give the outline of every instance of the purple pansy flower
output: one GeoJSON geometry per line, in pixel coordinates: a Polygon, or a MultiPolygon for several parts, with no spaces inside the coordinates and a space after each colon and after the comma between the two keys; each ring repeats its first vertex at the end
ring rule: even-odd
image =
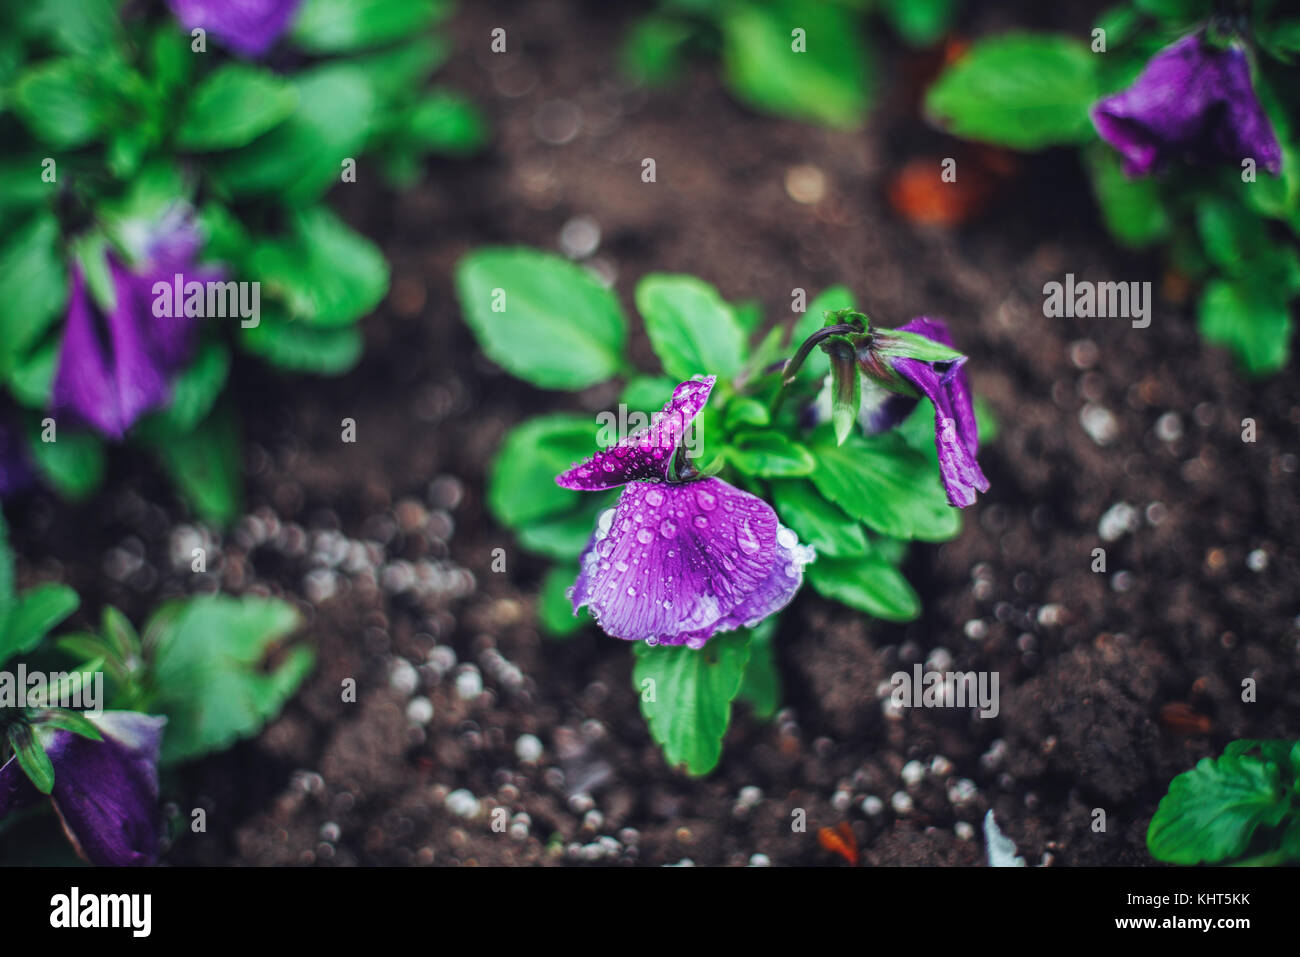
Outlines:
{"type": "Polygon", "coordinates": [[[700,648],[716,632],[754,626],[789,603],[802,583],[803,566],[815,558],[812,547],[800,545],[795,533],[781,525],[773,509],[762,500],[714,477],[679,482],[671,472],[677,445],[707,401],[716,377],[680,383],[663,410],[655,414],[649,426],[556,477],[557,483],[566,488],[592,492],[624,485],[617,507],[604,511],[581,559],[579,576],[569,594],[576,614],[585,604],[606,633],[621,639],[700,648]]]}
{"type": "MultiPolygon", "coordinates": [[[[978,433],[964,355],[952,361],[931,362],[913,358],[879,355],[867,344],[859,353],[859,366],[863,370],[858,422],[865,434],[876,434],[894,428],[911,415],[923,394],[935,407],[935,440],[941,477],[950,505],[966,508],[975,502],[977,492],[986,492],[990,486],[977,461],[978,433]],[[906,392],[877,383],[900,379],[913,391],[906,392]]],[[[897,331],[916,334],[951,348],[953,339],[945,323],[937,319],[919,317],[900,327],[897,331]]],[[[812,422],[824,421],[830,418],[830,387],[829,382],[812,411],[812,422]]],[[[873,335],[872,341],[889,339],[886,330],[873,335]]]]}
{"type": "Polygon", "coordinates": [[[1250,157],[1275,175],[1281,167],[1280,145],[1253,89],[1247,54],[1237,45],[1218,50],[1205,43],[1199,34],[1189,35],[1156,53],[1129,88],[1095,103],[1090,113],[1099,134],[1123,155],[1125,171],[1130,175],[1146,175],[1175,155],[1188,154],[1197,159],[1211,154],[1237,162],[1250,157]]]}
{"type": "Polygon", "coordinates": [[[256,58],[265,54],[288,28],[302,0],[167,0],[176,17],[187,30],[202,28],[211,33],[236,53],[247,58],[256,58]]]}
{"type": "Polygon", "coordinates": [[[67,410],[109,438],[119,439],[143,414],[165,403],[169,399],[171,378],[189,359],[197,326],[194,316],[156,317],[153,310],[155,281],[171,282],[177,272],[201,282],[217,278],[216,270],[192,270],[192,261],[201,243],[189,212],[179,217],[170,214],[138,242],[139,265],[132,270],[110,251],[106,256],[115,305],[109,314],[102,314],[89,292],[81,266],[73,263],[68,311],[52,393],[52,406],[56,411],[67,410]]]}
{"type": "MultiPolygon", "coordinates": [[[[56,773],[50,797],[70,840],[84,858],[96,865],[138,865],[155,863],[158,852],[158,787],[157,762],[165,718],[124,711],[110,711],[85,715],[100,729],[104,740],[96,741],[62,730],[53,732],[43,744],[56,773]]],[[[35,804],[42,796],[19,766],[14,756],[0,768],[0,820],[11,811],[35,804]]]]}

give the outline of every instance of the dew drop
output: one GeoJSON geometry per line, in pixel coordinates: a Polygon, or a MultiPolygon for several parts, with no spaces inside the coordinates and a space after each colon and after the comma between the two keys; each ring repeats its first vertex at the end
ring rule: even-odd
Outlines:
{"type": "Polygon", "coordinates": [[[717,505],[717,499],[714,494],[704,489],[700,489],[696,491],[696,500],[700,508],[705,511],[711,511],[715,509],[717,505]]]}
{"type": "Polygon", "coordinates": [[[654,539],[654,534],[648,529],[643,527],[637,531],[636,536],[637,541],[643,545],[649,545],[654,539]]]}
{"type": "Polygon", "coordinates": [[[677,534],[677,527],[675,523],[670,520],[666,519],[660,524],[659,532],[665,539],[672,539],[677,534]]]}
{"type": "Polygon", "coordinates": [[[646,494],[645,499],[648,504],[653,507],[659,507],[664,501],[664,493],[658,489],[651,489],[646,494]]]}
{"type": "Polygon", "coordinates": [[[744,521],[737,533],[737,542],[741,550],[749,555],[755,554],[760,549],[760,543],[752,530],[748,521],[744,521]]]}
{"type": "Polygon", "coordinates": [[[709,523],[707,517],[703,515],[696,515],[693,519],[693,524],[698,528],[703,529],[708,527],[709,523]]]}

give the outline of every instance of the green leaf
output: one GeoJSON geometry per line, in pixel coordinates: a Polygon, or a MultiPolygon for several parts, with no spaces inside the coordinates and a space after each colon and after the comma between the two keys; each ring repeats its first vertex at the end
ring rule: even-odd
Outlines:
{"type": "Polygon", "coordinates": [[[69,242],[69,250],[81,268],[85,282],[95,304],[103,314],[108,315],[116,311],[116,292],[107,257],[109,247],[106,237],[96,229],[75,238],[69,242]]]}
{"type": "Polygon", "coordinates": [[[9,390],[17,402],[30,408],[44,410],[49,406],[52,394],[53,380],[57,370],[60,342],[52,340],[38,347],[16,365],[9,377],[9,390]]]}
{"type": "Polygon", "coordinates": [[[354,231],[326,206],[318,206],[291,213],[287,236],[259,242],[250,254],[250,271],[259,277],[267,293],[283,301],[291,319],[299,319],[314,326],[333,327],[349,325],[375,308],[388,290],[389,270],[382,253],[372,242],[354,231]]]}
{"type": "Polygon", "coordinates": [[[71,588],[63,584],[49,583],[33,587],[17,596],[0,632],[0,664],[15,655],[28,653],[38,646],[50,630],[74,612],[80,604],[79,595],[71,588]]]}
{"type": "Polygon", "coordinates": [[[619,53],[620,68],[625,75],[637,82],[652,86],[661,86],[675,79],[682,71],[686,43],[694,32],[689,23],[671,17],[649,14],[636,20],[622,43],[619,53]]]}
{"type": "Polygon", "coordinates": [[[363,336],[355,326],[325,327],[311,325],[304,321],[289,320],[264,310],[258,326],[240,329],[242,347],[281,369],[324,375],[340,375],[352,369],[360,359],[363,351],[363,336]]]}
{"type": "Polygon", "coordinates": [[[34,717],[35,723],[45,728],[67,731],[94,741],[103,741],[103,735],[93,722],[77,711],[62,709],[40,711],[34,717]]]}
{"type": "Polygon", "coordinates": [[[50,794],[55,782],[55,773],[54,768],[38,736],[34,735],[28,725],[20,723],[11,724],[8,731],[8,739],[20,767],[36,789],[44,794],[50,794]]]}
{"type": "Polygon", "coordinates": [[[908,447],[902,437],[892,431],[868,438],[855,433],[842,445],[838,445],[828,427],[818,429],[810,446],[817,464],[810,478],[821,494],[882,535],[898,538],[943,541],[953,538],[961,528],[960,512],[948,504],[935,464],[924,455],[908,447]]]}
{"type": "Polygon", "coordinates": [[[751,397],[737,397],[727,404],[725,419],[725,426],[729,431],[745,426],[756,426],[761,428],[770,424],[770,415],[767,405],[751,397]]]}
{"type": "Polygon", "coordinates": [[[209,414],[227,379],[230,361],[228,350],[221,343],[211,342],[205,344],[193,361],[173,383],[171,401],[167,407],[144,420],[135,428],[138,435],[153,434],[155,430],[171,434],[187,432],[195,427],[209,414]]]}
{"type": "Polygon", "coordinates": [[[717,634],[702,648],[697,650],[682,646],[652,646],[638,641],[634,647],[633,686],[640,696],[642,712],[653,738],[661,747],[669,766],[684,767],[692,777],[706,774],[715,767],[721,755],[722,741],[729,723],[732,702],[740,690],[750,652],[750,636],[746,631],[717,634]]]}
{"type": "Polygon", "coordinates": [[[486,354],[512,374],[542,388],[577,390],[605,380],[624,369],[623,353],[627,336],[627,322],[616,296],[586,270],[558,256],[524,248],[487,248],[471,253],[459,262],[456,272],[456,291],[466,320],[486,354]]]}
{"type": "Polygon", "coordinates": [[[46,36],[56,50],[88,58],[105,55],[105,51],[114,49],[118,39],[119,18],[114,0],[42,0],[42,2],[13,7],[22,20],[23,31],[28,34],[46,36]]]}
{"type": "Polygon", "coordinates": [[[0,238],[4,245],[0,249],[0,374],[8,375],[52,324],[66,305],[69,286],[67,272],[59,245],[60,228],[52,213],[43,212],[8,235],[0,238]]]}
{"type": "Polygon", "coordinates": [[[1213,0],[1134,0],[1134,5],[1142,12],[1159,19],[1176,21],[1180,23],[1188,23],[1208,17],[1213,11],[1213,0]]]}
{"type": "Polygon", "coordinates": [[[421,32],[446,13],[449,6],[444,0],[306,0],[295,17],[291,30],[291,37],[295,44],[310,52],[320,54],[352,52],[394,42],[421,32]]]}
{"type": "Polygon", "coordinates": [[[894,28],[907,43],[913,46],[929,46],[940,40],[951,25],[957,9],[957,0],[885,0],[881,9],[894,28]]]}
{"type": "Polygon", "coordinates": [[[1209,260],[1231,275],[1242,276],[1282,272],[1286,268],[1279,262],[1273,262],[1274,246],[1269,237],[1266,223],[1239,203],[1220,197],[1210,197],[1197,206],[1197,223],[1203,246],[1209,260]]]}
{"type": "Polygon", "coordinates": [[[926,96],[926,111],[957,136],[1029,150],[1084,141],[1093,135],[1088,110],[1099,96],[1095,58],[1083,42],[1064,36],[1029,34],[1005,34],[976,43],[939,77],[926,96]]]}
{"type": "Polygon", "coordinates": [[[759,719],[768,720],[774,716],[780,705],[782,691],[774,645],[777,617],[771,616],[750,632],[750,656],[745,668],[744,675],[738,698],[747,702],[759,719]]]}
{"type": "Polygon", "coordinates": [[[868,542],[860,524],[837,506],[823,498],[808,481],[772,481],[770,488],[776,510],[782,521],[798,534],[801,541],[814,547],[820,559],[824,556],[852,557],[867,555],[868,542]]]}
{"type": "Polygon", "coordinates": [[[314,656],[309,648],[296,644],[276,654],[276,649],[302,623],[296,610],[289,603],[273,598],[206,596],[166,605],[158,614],[174,616],[170,623],[158,629],[150,666],[150,685],[155,690],[147,710],[168,714],[169,721],[163,741],[163,759],[170,762],[186,760],[226,748],[239,739],[256,735],[281,709],[313,666],[314,656]]]}
{"type": "Polygon", "coordinates": [[[555,483],[556,476],[577,462],[592,455],[596,449],[595,436],[596,428],[592,419],[566,414],[552,414],[529,420],[508,433],[490,471],[487,493],[487,504],[494,517],[506,526],[519,527],[572,510],[584,493],[562,488],[555,483]]]}
{"type": "Polygon", "coordinates": [[[1208,341],[1228,347],[1250,376],[1261,377],[1278,372],[1287,364],[1293,324],[1283,292],[1272,285],[1246,279],[1227,280],[1215,279],[1206,286],[1199,305],[1198,322],[1201,333],[1208,341]]]}
{"type": "Polygon", "coordinates": [[[902,574],[881,556],[873,554],[864,557],[844,558],[821,556],[805,569],[809,582],[820,594],[878,618],[898,622],[910,621],[919,616],[921,609],[920,599],[902,574]]]}
{"type": "Polygon", "coordinates": [[[1085,150],[1084,156],[1094,192],[1107,228],[1120,243],[1131,248],[1141,248],[1163,239],[1169,232],[1170,220],[1161,200],[1159,181],[1151,178],[1130,178],[1123,173],[1118,154],[1108,146],[1098,143],[1085,150]]]}
{"type": "Polygon", "coordinates": [[[65,499],[75,502],[83,501],[99,488],[105,469],[104,443],[92,432],[60,429],[54,442],[41,441],[39,428],[34,426],[29,432],[27,449],[42,476],[65,499]]]}
{"type": "Polygon", "coordinates": [[[814,458],[807,449],[776,431],[749,431],[738,434],[731,445],[727,446],[727,457],[738,470],[750,475],[774,478],[791,478],[810,474],[815,466],[814,458]]]}
{"type": "Polygon", "coordinates": [[[617,498],[618,491],[603,494],[583,493],[576,510],[531,521],[515,530],[519,543],[526,550],[560,560],[577,560],[592,537],[599,514],[613,505],[617,498]]]}
{"type": "Polygon", "coordinates": [[[242,507],[242,454],[238,421],[230,408],[219,408],[198,426],[189,432],[146,437],[145,441],[158,455],[181,496],[201,519],[223,527],[238,516],[242,507]]]}
{"type": "Polygon", "coordinates": [[[481,111],[462,95],[448,91],[432,91],[412,107],[401,122],[400,131],[404,142],[408,141],[430,150],[456,156],[470,155],[483,147],[488,139],[488,124],[481,111]]]}
{"type": "Polygon", "coordinates": [[[73,148],[85,145],[110,129],[117,109],[117,95],[110,83],[106,67],[91,60],[70,57],[44,61],[28,69],[17,82],[13,95],[15,110],[38,138],[58,148],[73,148]]]}
{"type": "Polygon", "coordinates": [[[1225,755],[1215,760],[1204,758],[1194,768],[1175,777],[1160,803],[1148,829],[1147,843],[1150,853],[1159,860],[1178,864],[1215,863],[1244,854],[1258,826],[1276,826],[1287,813],[1289,802],[1276,764],[1252,757],[1225,755]]]}
{"type": "Polygon", "coordinates": [[[874,351],[883,356],[909,358],[929,363],[950,362],[963,358],[962,353],[950,347],[919,334],[896,329],[880,330],[874,341],[874,351]]]}
{"type": "Polygon", "coordinates": [[[242,147],[280,123],[293,113],[297,105],[298,91],[283,79],[265,69],[241,63],[227,63],[205,77],[194,92],[176,134],[176,144],[180,149],[202,151],[242,147]]]}
{"type": "Polygon", "coordinates": [[[540,589],[538,599],[538,616],[545,633],[556,638],[568,638],[580,631],[591,620],[585,609],[581,615],[575,615],[567,591],[573,587],[577,572],[572,566],[557,566],[548,571],[540,589]]]}
{"type": "Polygon", "coordinates": [[[450,52],[450,43],[439,36],[420,34],[413,37],[406,43],[348,59],[349,63],[364,70],[378,96],[386,100],[402,100],[412,92],[423,89],[425,82],[447,58],[450,52]]]}
{"type": "Polygon", "coordinates": [[[669,400],[678,383],[674,379],[664,376],[638,376],[630,379],[620,396],[620,402],[626,406],[629,412],[639,412],[652,413],[661,409],[669,400]]]}
{"type": "Polygon", "coordinates": [[[738,372],[744,360],[745,344],[744,335],[732,309],[711,285],[689,275],[650,274],[638,283],[635,294],[636,305],[643,318],[650,341],[666,372],[679,381],[698,375],[715,374],[722,378],[738,372]]]}
{"type": "Polygon", "coordinates": [[[728,85],[741,100],[758,110],[846,129],[862,127],[871,95],[868,69],[872,59],[869,48],[862,42],[857,15],[832,4],[803,4],[795,2],[779,2],[762,5],[737,4],[728,8],[722,19],[724,74],[728,85]],[[806,48],[798,53],[794,31],[801,29],[806,48]]]}
{"type": "Polygon", "coordinates": [[[341,178],[343,159],[358,159],[366,144],[377,107],[377,98],[364,70],[348,63],[332,63],[295,74],[291,81],[296,89],[298,104],[293,115],[244,148],[213,159],[211,166],[213,178],[220,187],[233,195],[272,196],[289,207],[310,204],[341,178]]]}

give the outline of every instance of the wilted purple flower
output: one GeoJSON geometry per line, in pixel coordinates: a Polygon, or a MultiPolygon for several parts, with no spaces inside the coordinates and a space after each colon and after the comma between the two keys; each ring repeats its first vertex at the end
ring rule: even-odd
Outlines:
{"type": "Polygon", "coordinates": [[[153,285],[158,281],[172,282],[175,273],[189,273],[200,281],[216,277],[214,270],[203,271],[201,276],[189,268],[200,243],[191,219],[174,222],[170,218],[141,242],[141,263],[131,270],[110,252],[106,257],[115,303],[110,313],[102,314],[89,292],[80,265],[72,265],[69,306],[52,393],[52,405],[56,411],[66,409],[106,436],[119,439],[146,412],[165,403],[170,395],[170,379],[189,359],[196,329],[195,316],[155,317],[153,285]]]}
{"type": "Polygon", "coordinates": [[[1196,159],[1212,156],[1238,162],[1250,157],[1275,175],[1280,169],[1282,149],[1252,87],[1249,63],[1245,51],[1236,45],[1217,50],[1204,42],[1199,34],[1191,34],[1156,53],[1128,89],[1098,101],[1090,112],[1099,134],[1123,155],[1125,171],[1131,175],[1145,175],[1175,156],[1184,154],[1196,159]]]}
{"type": "Polygon", "coordinates": [[[289,26],[302,0],[167,0],[172,12],[187,30],[202,28],[214,35],[233,51],[247,58],[260,57],[269,50],[289,26]]]}
{"type": "MultiPolygon", "coordinates": [[[[964,356],[951,361],[925,361],[914,358],[877,356],[861,363],[866,370],[875,362],[887,362],[890,370],[932,401],[935,409],[935,440],[941,476],[950,504],[964,508],[974,503],[977,492],[988,491],[989,484],[977,461],[978,433],[964,356]]],[[[871,376],[864,376],[859,421],[864,431],[873,434],[892,428],[908,417],[919,403],[919,397],[888,389],[874,382],[871,376]]],[[[900,332],[916,334],[951,348],[953,341],[945,322],[920,316],[899,328],[900,332]]],[[[887,340],[889,332],[876,334],[876,340],[887,340]]]]}
{"type": "Polygon", "coordinates": [[[700,648],[716,632],[754,626],[789,603],[801,584],[803,566],[815,558],[812,548],[800,545],[794,532],[780,525],[774,510],[764,501],[714,477],[680,482],[671,472],[678,441],[706,403],[716,377],[680,383],[663,410],[654,415],[651,425],[558,476],[556,482],[566,488],[592,492],[624,485],[617,507],[604,512],[581,559],[579,575],[570,593],[575,613],[586,604],[604,631],[621,639],[700,648]]]}
{"type": "MultiPolygon", "coordinates": [[[[69,838],[82,856],[95,865],[138,865],[155,863],[158,851],[158,790],[157,761],[165,719],[122,710],[85,715],[100,729],[104,740],[97,741],[62,730],[52,732],[44,747],[56,774],[50,797],[69,838]]],[[[19,766],[14,756],[0,768],[0,821],[11,811],[32,805],[42,797],[19,766]]]]}

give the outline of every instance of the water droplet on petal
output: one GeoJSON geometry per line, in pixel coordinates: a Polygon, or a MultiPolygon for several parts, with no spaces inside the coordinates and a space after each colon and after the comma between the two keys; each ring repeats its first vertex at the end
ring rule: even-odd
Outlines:
{"type": "Polygon", "coordinates": [[[746,519],[742,524],[737,533],[737,542],[741,550],[750,555],[756,554],[760,547],[760,543],[757,537],[752,530],[748,521],[746,519]]]}
{"type": "Polygon", "coordinates": [[[654,539],[654,534],[648,529],[643,527],[636,532],[636,540],[643,545],[649,545],[654,539]]]}
{"type": "Polygon", "coordinates": [[[714,494],[705,489],[700,489],[696,491],[696,501],[700,508],[705,511],[711,511],[715,509],[717,505],[717,499],[714,494]]]}
{"type": "Polygon", "coordinates": [[[661,524],[659,529],[660,533],[664,538],[669,539],[675,537],[677,530],[677,526],[671,520],[665,519],[661,524]]]}
{"type": "Polygon", "coordinates": [[[658,507],[664,502],[664,494],[658,489],[652,489],[646,493],[645,499],[648,504],[653,507],[658,507]]]}

